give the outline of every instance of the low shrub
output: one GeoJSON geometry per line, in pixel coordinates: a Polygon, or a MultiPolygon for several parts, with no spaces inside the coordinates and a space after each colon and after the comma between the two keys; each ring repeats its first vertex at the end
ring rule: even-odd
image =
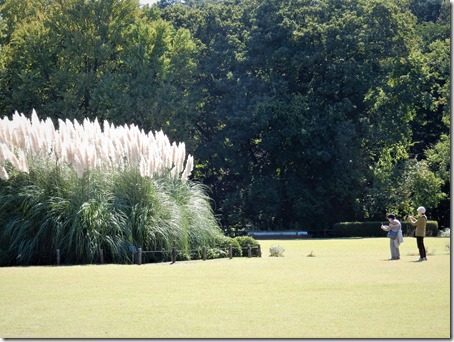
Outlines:
{"type": "MultiPolygon", "coordinates": [[[[426,226],[426,236],[431,237],[435,237],[439,235],[439,231],[438,222],[436,221],[432,221],[428,220],[426,226]]],[[[403,234],[406,236],[412,236],[414,235],[415,227],[411,225],[408,221],[402,221],[402,226],[403,234]]]]}
{"type": "Polygon", "coordinates": [[[248,245],[252,246],[251,247],[252,257],[257,257],[261,256],[260,249],[260,245],[257,240],[249,236],[238,236],[233,239],[233,240],[237,241],[240,246],[241,247],[243,256],[248,256],[248,245]]]}
{"type": "Polygon", "coordinates": [[[440,231],[438,236],[441,237],[445,237],[449,238],[450,236],[450,228],[445,228],[445,229],[440,231]]]}
{"type": "Polygon", "coordinates": [[[224,258],[228,257],[228,252],[223,249],[215,248],[210,248],[208,249],[207,250],[207,259],[211,259],[224,258]]]}
{"type": "Polygon", "coordinates": [[[238,241],[233,238],[222,236],[223,237],[218,237],[216,241],[216,247],[223,250],[227,252],[226,256],[228,256],[229,246],[232,245],[232,256],[235,257],[239,257],[243,256],[242,249],[238,241]]]}
{"type": "Polygon", "coordinates": [[[269,250],[270,250],[270,257],[283,257],[283,254],[285,250],[286,249],[280,246],[271,246],[269,250]]]}
{"type": "MultiPolygon", "coordinates": [[[[248,245],[252,246],[252,256],[261,256],[259,243],[251,237],[245,236],[240,236],[233,238],[226,236],[220,236],[215,239],[214,245],[207,245],[207,259],[223,258],[229,256],[229,250],[230,244],[232,247],[232,257],[241,257],[248,256],[248,245]]],[[[195,260],[203,258],[203,254],[202,247],[198,247],[197,249],[191,250],[189,255],[180,252],[177,256],[177,260],[195,260]]]]}
{"type": "Polygon", "coordinates": [[[374,237],[383,236],[383,230],[380,229],[380,227],[383,222],[378,221],[374,222],[344,222],[336,223],[333,227],[333,235],[337,237],[374,237]]]}

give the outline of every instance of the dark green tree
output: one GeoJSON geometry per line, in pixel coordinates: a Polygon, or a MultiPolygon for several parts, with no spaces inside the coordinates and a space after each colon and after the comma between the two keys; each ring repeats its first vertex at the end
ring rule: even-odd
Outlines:
{"type": "Polygon", "coordinates": [[[250,227],[254,229],[294,229],[325,228],[338,221],[382,218],[386,210],[395,210],[402,216],[421,204],[446,223],[450,183],[445,170],[451,166],[445,150],[449,140],[450,102],[450,5],[447,0],[414,1],[410,0],[300,0],[284,1],[262,0],[218,0],[160,1],[155,5],[141,8],[136,0],[52,0],[4,0],[0,6],[3,22],[0,56],[0,114],[9,115],[15,110],[27,113],[33,108],[52,117],[97,117],[117,124],[134,123],[146,130],[163,128],[172,140],[184,141],[197,159],[194,176],[212,188],[213,205],[225,227],[250,227]]]}
{"type": "MultiPolygon", "coordinates": [[[[82,119],[96,117],[100,120],[107,119],[116,124],[125,123],[135,123],[145,130],[165,129],[171,138],[191,140],[193,132],[187,122],[198,102],[192,98],[193,74],[196,64],[197,47],[187,29],[175,30],[172,25],[160,19],[149,18],[140,8],[137,0],[99,0],[95,1],[75,0],[57,0],[50,2],[45,12],[35,15],[31,13],[22,21],[16,21],[17,25],[4,49],[2,57],[4,66],[2,70],[0,111],[7,116],[16,110],[29,114],[34,107],[39,113],[55,118],[61,117],[82,119]]],[[[4,6],[9,7],[9,0],[4,6]]]]}

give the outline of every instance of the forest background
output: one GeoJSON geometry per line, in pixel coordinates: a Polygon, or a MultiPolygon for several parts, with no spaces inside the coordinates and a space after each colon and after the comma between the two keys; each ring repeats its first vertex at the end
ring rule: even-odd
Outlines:
{"type": "Polygon", "coordinates": [[[0,116],[11,116],[16,110],[29,116],[34,108],[42,118],[107,120],[114,124],[135,124],[147,131],[161,129],[174,141],[185,141],[187,150],[196,158],[193,179],[210,187],[213,208],[224,229],[281,230],[329,227],[340,221],[382,220],[390,210],[403,219],[421,205],[426,206],[429,219],[438,221],[441,229],[450,225],[450,37],[451,7],[448,0],[214,0],[162,1],[150,6],[140,6],[137,0],[0,0],[0,116]]]}

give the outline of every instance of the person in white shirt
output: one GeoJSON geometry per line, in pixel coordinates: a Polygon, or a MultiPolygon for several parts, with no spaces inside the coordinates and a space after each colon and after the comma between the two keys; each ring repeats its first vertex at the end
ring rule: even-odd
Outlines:
{"type": "Polygon", "coordinates": [[[400,245],[403,241],[403,236],[401,227],[401,223],[397,220],[394,214],[388,214],[387,217],[389,224],[390,225],[381,225],[381,229],[385,231],[392,231],[397,232],[397,234],[396,238],[390,238],[390,242],[391,258],[390,260],[399,260],[400,258],[400,254],[399,247],[400,245]]]}

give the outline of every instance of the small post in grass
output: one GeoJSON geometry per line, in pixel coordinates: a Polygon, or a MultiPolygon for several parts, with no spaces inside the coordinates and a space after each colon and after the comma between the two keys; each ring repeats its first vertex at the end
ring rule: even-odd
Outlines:
{"type": "Polygon", "coordinates": [[[100,263],[103,264],[104,264],[103,249],[100,249],[100,263]]]}
{"type": "Polygon", "coordinates": [[[173,247],[172,252],[172,264],[176,262],[177,252],[176,247],[173,247]]]}
{"type": "Polygon", "coordinates": [[[229,258],[232,259],[233,255],[232,245],[230,243],[229,245],[229,258]]]}
{"type": "Polygon", "coordinates": [[[247,244],[248,252],[248,257],[251,258],[252,256],[252,249],[250,244],[247,244]]]}
{"type": "Polygon", "coordinates": [[[57,266],[61,265],[60,264],[60,249],[57,249],[56,252],[57,266]]]}
{"type": "Polygon", "coordinates": [[[134,264],[134,255],[137,251],[137,250],[136,246],[132,245],[129,246],[130,253],[131,251],[132,264],[134,264]]]}
{"type": "Polygon", "coordinates": [[[207,250],[206,246],[202,246],[202,257],[204,261],[207,259],[207,250]]]}
{"type": "Polygon", "coordinates": [[[261,245],[256,246],[258,247],[258,256],[261,257],[262,256],[261,249],[261,245]]]}
{"type": "Polygon", "coordinates": [[[138,248],[138,265],[141,265],[142,263],[142,248],[138,248]]]}

